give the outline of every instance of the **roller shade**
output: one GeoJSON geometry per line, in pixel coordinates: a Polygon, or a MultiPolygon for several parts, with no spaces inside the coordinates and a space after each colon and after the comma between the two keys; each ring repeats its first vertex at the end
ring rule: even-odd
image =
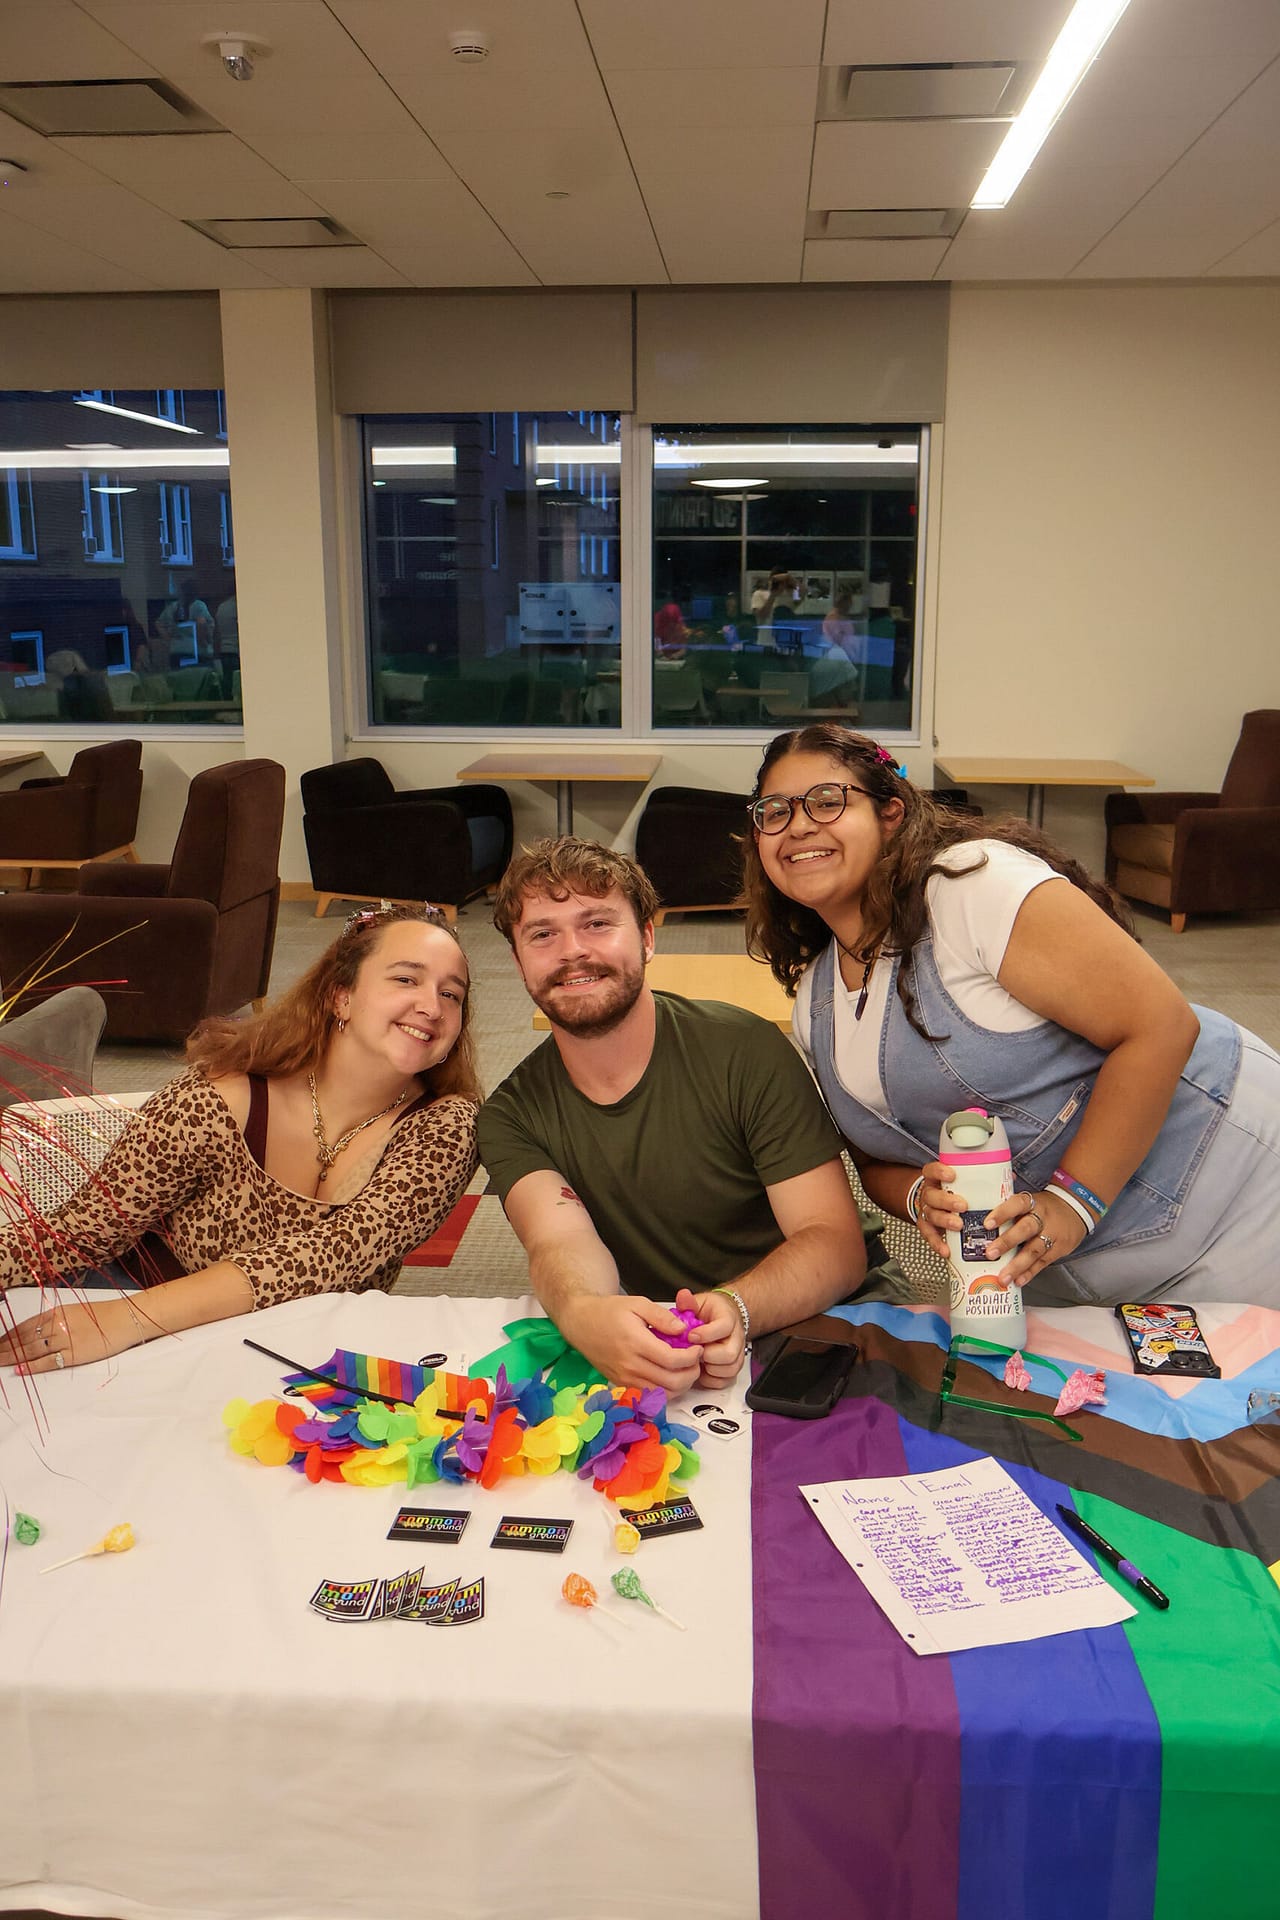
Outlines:
{"type": "Polygon", "coordinates": [[[154,294],[0,297],[0,384],[8,389],[157,388],[215,389],[223,385],[219,300],[217,294],[154,294]]]}
{"type": "Polygon", "coordinates": [[[624,291],[533,293],[458,294],[370,292],[333,293],[330,298],[335,406],[340,413],[577,409],[630,411],[633,403],[631,294],[624,291]]]}
{"type": "Polygon", "coordinates": [[[949,292],[939,285],[836,288],[653,290],[636,295],[636,416],[641,423],[933,422],[944,417],[949,292]]]}

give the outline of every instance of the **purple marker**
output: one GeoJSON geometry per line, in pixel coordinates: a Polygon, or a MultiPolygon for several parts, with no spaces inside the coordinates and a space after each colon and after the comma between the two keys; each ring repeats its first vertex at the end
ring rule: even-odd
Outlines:
{"type": "Polygon", "coordinates": [[[1130,1584],[1159,1609],[1168,1610],[1170,1603],[1169,1598],[1130,1561],[1121,1556],[1118,1550],[1105,1540],[1075,1511],[1057,1502],[1057,1511],[1065,1525],[1088,1544],[1130,1584]]]}

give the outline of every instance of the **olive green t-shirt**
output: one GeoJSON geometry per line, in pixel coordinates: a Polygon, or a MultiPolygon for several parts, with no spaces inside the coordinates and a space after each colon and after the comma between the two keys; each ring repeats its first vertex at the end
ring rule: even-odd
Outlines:
{"type": "Polygon", "coordinates": [[[775,1025],[731,1006],[656,993],[656,1037],[650,1063],[637,1085],[615,1105],[597,1105],[574,1088],[551,1036],[510,1074],[480,1111],[479,1152],[501,1200],[530,1172],[553,1169],[572,1187],[615,1260],[625,1290],[667,1300],[683,1285],[697,1290],[734,1280],[783,1240],[764,1189],[838,1158],[842,1145],[801,1056],[775,1025]]]}

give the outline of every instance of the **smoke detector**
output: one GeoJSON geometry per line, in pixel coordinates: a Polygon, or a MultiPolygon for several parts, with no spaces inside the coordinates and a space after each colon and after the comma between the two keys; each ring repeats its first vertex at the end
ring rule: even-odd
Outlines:
{"type": "Polygon", "coordinates": [[[225,30],[202,37],[201,44],[206,50],[219,56],[226,73],[234,80],[245,83],[253,79],[256,60],[267,56],[271,50],[268,44],[244,33],[225,30]]]}
{"type": "Polygon", "coordinates": [[[465,64],[480,64],[488,58],[490,51],[488,37],[482,32],[475,30],[467,30],[449,34],[449,43],[451,54],[455,61],[465,64]]]}

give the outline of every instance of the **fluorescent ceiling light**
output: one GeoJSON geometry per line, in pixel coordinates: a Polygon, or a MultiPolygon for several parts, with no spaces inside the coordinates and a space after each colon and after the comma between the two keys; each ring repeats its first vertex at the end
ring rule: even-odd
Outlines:
{"type": "Polygon", "coordinates": [[[553,476],[537,477],[534,484],[538,487],[555,487],[558,483],[553,476]]]}
{"type": "Polygon", "coordinates": [[[91,409],[190,435],[199,435],[199,430],[182,423],[153,414],[147,414],[97,400],[87,399],[77,399],[74,404],[91,409]]]}
{"type": "Polygon", "coordinates": [[[86,460],[84,448],[20,449],[0,448],[0,469],[75,470],[109,467],[114,470],[151,468],[178,470],[201,468],[226,469],[229,465],[229,450],[224,447],[207,446],[202,448],[169,446],[161,448],[110,449],[110,459],[86,460]]]}
{"type": "Polygon", "coordinates": [[[97,494],[114,495],[130,494],[138,490],[132,486],[111,486],[94,486],[90,490],[97,494]]]}
{"type": "Polygon", "coordinates": [[[1000,209],[1008,203],[1057,120],[1128,5],[1128,0],[1077,0],[1049,54],[1042,71],[996,153],[971,203],[973,209],[1000,209]]]}
{"type": "Polygon", "coordinates": [[[917,443],[895,443],[884,448],[875,443],[824,443],[803,445],[764,442],[755,443],[683,445],[655,444],[654,467],[673,468],[720,465],[740,468],[745,465],[863,466],[876,465],[917,467],[920,459],[917,443]]]}
{"type": "Polygon", "coordinates": [[[767,479],[758,478],[723,478],[696,479],[690,484],[706,488],[742,490],[748,488],[767,485],[767,479]]]}
{"type": "Polygon", "coordinates": [[[556,444],[540,443],[537,448],[537,465],[542,466],[554,464],[573,465],[620,465],[621,450],[619,445],[603,445],[594,442],[581,444],[556,444]]]}
{"type": "Polygon", "coordinates": [[[371,454],[372,466],[377,467],[453,467],[455,463],[455,451],[452,445],[429,446],[373,447],[371,454]]]}

